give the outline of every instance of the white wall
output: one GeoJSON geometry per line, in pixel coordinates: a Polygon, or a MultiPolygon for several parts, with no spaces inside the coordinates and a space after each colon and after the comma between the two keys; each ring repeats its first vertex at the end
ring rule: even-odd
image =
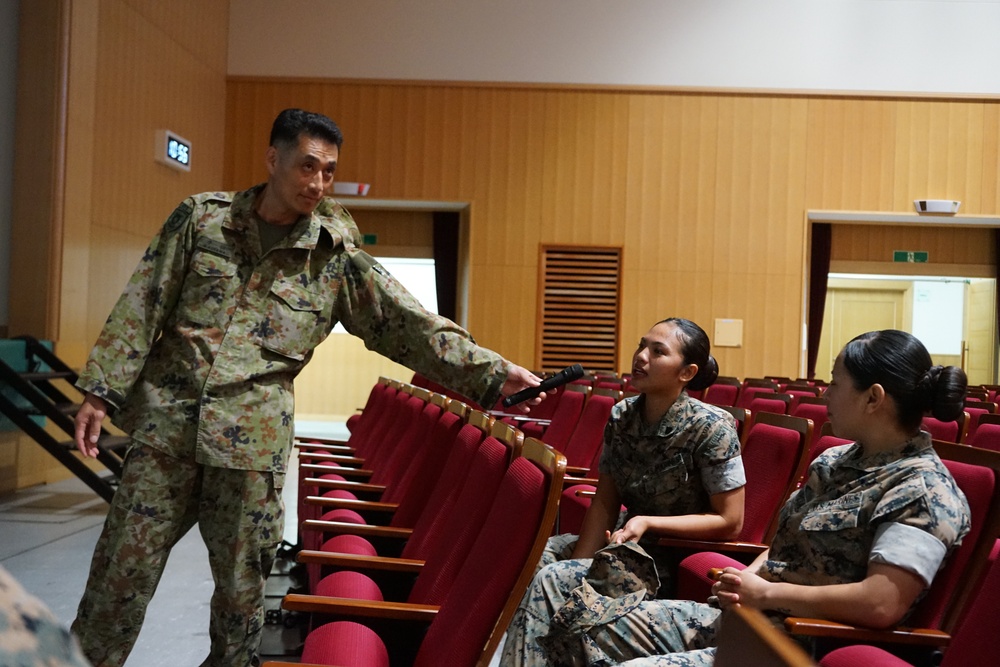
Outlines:
{"type": "Polygon", "coordinates": [[[14,124],[15,111],[19,0],[0,0],[0,328],[9,325],[10,248],[11,244],[11,206],[13,171],[14,124]]]}
{"type": "Polygon", "coordinates": [[[319,0],[230,0],[229,74],[255,76],[499,81],[821,91],[898,92],[1000,95],[1000,0],[319,0]]]}

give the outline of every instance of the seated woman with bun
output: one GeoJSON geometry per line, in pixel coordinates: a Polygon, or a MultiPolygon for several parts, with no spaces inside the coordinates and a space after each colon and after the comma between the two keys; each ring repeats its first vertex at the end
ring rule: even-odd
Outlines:
{"type": "Polygon", "coordinates": [[[632,386],[641,393],[616,404],[605,429],[596,493],[583,520],[580,535],[564,534],[549,539],[535,580],[539,585],[560,587],[568,591],[577,586],[597,550],[611,543],[637,540],[652,554],[658,565],[664,592],[669,592],[668,573],[677,567],[671,551],[655,547],[656,538],[666,536],[724,540],[735,538],[742,528],[745,478],[733,415],[688,396],[684,388],[701,389],[713,383],[718,375],[718,366],[711,354],[708,336],[698,325],[686,319],[670,318],[655,324],[639,342],[632,359],[632,386]],[[624,517],[619,517],[622,504],[628,509],[624,517]]]}
{"type": "Polygon", "coordinates": [[[746,604],[780,619],[788,615],[817,617],[874,628],[886,628],[902,622],[929,587],[948,555],[970,530],[968,503],[932,447],[930,435],[920,430],[921,419],[929,412],[942,421],[956,418],[962,408],[967,379],[961,368],[933,366],[926,348],[909,333],[889,330],[865,333],[849,342],[834,362],[833,381],[826,394],[830,419],[836,435],[856,442],[827,450],[812,463],[807,482],[785,503],[771,547],[745,569],[727,568],[713,588],[716,604],[650,599],[625,605],[626,595],[608,591],[595,597],[548,587],[530,589],[511,625],[527,631],[509,634],[502,665],[625,665],[631,667],[712,665],[720,607],[746,604]]]}

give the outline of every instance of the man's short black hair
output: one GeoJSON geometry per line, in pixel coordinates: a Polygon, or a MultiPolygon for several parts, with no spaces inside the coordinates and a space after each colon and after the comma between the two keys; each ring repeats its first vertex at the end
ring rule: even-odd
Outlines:
{"type": "Polygon", "coordinates": [[[303,135],[324,140],[335,145],[340,149],[343,142],[343,134],[334,121],[324,115],[295,108],[289,108],[280,112],[273,123],[269,141],[271,146],[282,148],[298,144],[299,138],[303,135]]]}

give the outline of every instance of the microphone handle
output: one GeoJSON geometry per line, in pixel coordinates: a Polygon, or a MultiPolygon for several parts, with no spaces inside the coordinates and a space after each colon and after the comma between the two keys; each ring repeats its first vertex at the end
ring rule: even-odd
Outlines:
{"type": "Polygon", "coordinates": [[[530,387],[505,398],[502,403],[506,407],[510,407],[516,404],[538,396],[542,392],[551,390],[583,376],[584,371],[579,363],[561,370],[558,374],[544,380],[537,387],[530,387]]]}

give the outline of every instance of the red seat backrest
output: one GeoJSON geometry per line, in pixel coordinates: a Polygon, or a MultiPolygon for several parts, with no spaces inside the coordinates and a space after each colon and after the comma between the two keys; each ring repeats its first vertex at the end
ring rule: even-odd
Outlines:
{"type": "Polygon", "coordinates": [[[459,432],[446,465],[425,506],[413,527],[413,532],[403,551],[418,552],[423,548],[421,536],[434,535],[435,523],[445,520],[460,492],[474,457],[486,436],[482,430],[470,424],[465,424],[459,432]]]}
{"type": "Polygon", "coordinates": [[[494,504],[498,489],[505,476],[511,455],[510,448],[491,436],[487,436],[479,447],[467,472],[461,491],[456,497],[447,516],[434,523],[429,534],[418,536],[414,532],[400,556],[404,558],[418,558],[426,561],[411,590],[407,601],[422,604],[441,604],[445,599],[459,570],[480,533],[480,529],[494,504]],[[418,549],[411,549],[409,544],[415,541],[418,537],[418,549]]]}
{"type": "Polygon", "coordinates": [[[831,435],[821,435],[819,438],[815,439],[810,447],[808,456],[810,462],[814,460],[821,454],[830,448],[847,444],[851,444],[851,440],[841,438],[831,435]]]}
{"type": "Polygon", "coordinates": [[[956,461],[944,460],[945,465],[966,497],[970,506],[971,529],[969,534],[965,536],[960,546],[951,553],[943,569],[939,571],[933,582],[930,590],[907,623],[916,627],[933,628],[940,627],[944,610],[951,594],[960,578],[965,574],[965,569],[991,509],[996,479],[993,470],[984,466],[973,465],[956,461]]]}
{"type": "Polygon", "coordinates": [[[753,399],[750,404],[749,409],[752,414],[760,412],[766,412],[778,414],[787,414],[788,403],[779,399],[772,399],[759,396],[753,399]]]}
{"type": "Polygon", "coordinates": [[[431,624],[418,652],[414,667],[439,667],[443,665],[473,665],[480,656],[497,620],[529,557],[545,511],[550,479],[536,465],[522,457],[512,462],[498,492],[493,506],[472,549],[457,576],[447,600],[431,624]]]}
{"type": "Polygon", "coordinates": [[[1000,656],[1000,632],[998,632],[998,619],[1000,619],[1000,566],[995,560],[990,566],[976,597],[970,606],[949,647],[945,654],[941,667],[963,667],[980,663],[987,656],[1000,656]]]}
{"type": "Polygon", "coordinates": [[[971,446],[1000,452],[1000,424],[985,423],[978,426],[975,434],[966,442],[971,446]]]}
{"type": "Polygon", "coordinates": [[[932,417],[924,417],[922,424],[922,429],[926,430],[931,434],[932,438],[949,442],[957,442],[959,433],[960,426],[957,421],[945,422],[932,417]]]}
{"type": "Polygon", "coordinates": [[[385,502],[399,503],[399,505],[390,522],[391,526],[412,527],[416,522],[446,465],[453,445],[464,422],[459,415],[449,411],[443,413],[433,426],[425,444],[426,452],[419,462],[409,467],[399,484],[387,489],[380,499],[385,502]]]}
{"type": "Polygon", "coordinates": [[[764,541],[774,518],[788,494],[797,471],[804,447],[800,434],[790,429],[768,424],[759,423],[752,425],[743,446],[742,457],[747,483],[745,489],[744,524],[738,540],[760,543],[764,541]]]}
{"type": "Polygon", "coordinates": [[[545,430],[541,438],[544,442],[557,450],[563,451],[574,431],[582,413],[587,395],[581,392],[564,389],[560,391],[565,395],[559,400],[558,408],[552,417],[552,421],[545,430]]]}
{"type": "Polygon", "coordinates": [[[769,387],[751,386],[745,386],[740,392],[739,396],[736,401],[735,406],[749,409],[751,402],[762,394],[772,394],[776,393],[774,389],[769,387]]]}
{"type": "Polygon", "coordinates": [[[435,424],[443,412],[442,407],[414,396],[408,400],[406,408],[401,418],[408,420],[408,426],[402,430],[395,442],[386,443],[385,455],[371,462],[365,461],[365,467],[374,470],[369,483],[389,486],[397,486],[405,476],[408,468],[419,463],[426,451],[425,447],[435,424]]]}
{"type": "Polygon", "coordinates": [[[797,403],[790,411],[791,415],[812,420],[814,425],[813,436],[813,444],[821,437],[822,425],[828,421],[828,414],[826,404],[808,403],[797,403]]]}
{"type": "Polygon", "coordinates": [[[568,466],[589,467],[596,453],[601,447],[603,440],[603,434],[615,402],[614,398],[599,394],[592,394],[587,400],[571,436],[562,451],[566,458],[568,466]]]}
{"type": "Polygon", "coordinates": [[[728,384],[712,384],[705,391],[702,400],[707,403],[715,405],[733,406],[736,401],[740,387],[728,384]]]}
{"type": "Polygon", "coordinates": [[[989,410],[985,408],[967,406],[963,409],[968,413],[970,418],[966,438],[966,442],[970,442],[975,433],[978,428],[980,417],[984,414],[989,414],[989,410]]]}

